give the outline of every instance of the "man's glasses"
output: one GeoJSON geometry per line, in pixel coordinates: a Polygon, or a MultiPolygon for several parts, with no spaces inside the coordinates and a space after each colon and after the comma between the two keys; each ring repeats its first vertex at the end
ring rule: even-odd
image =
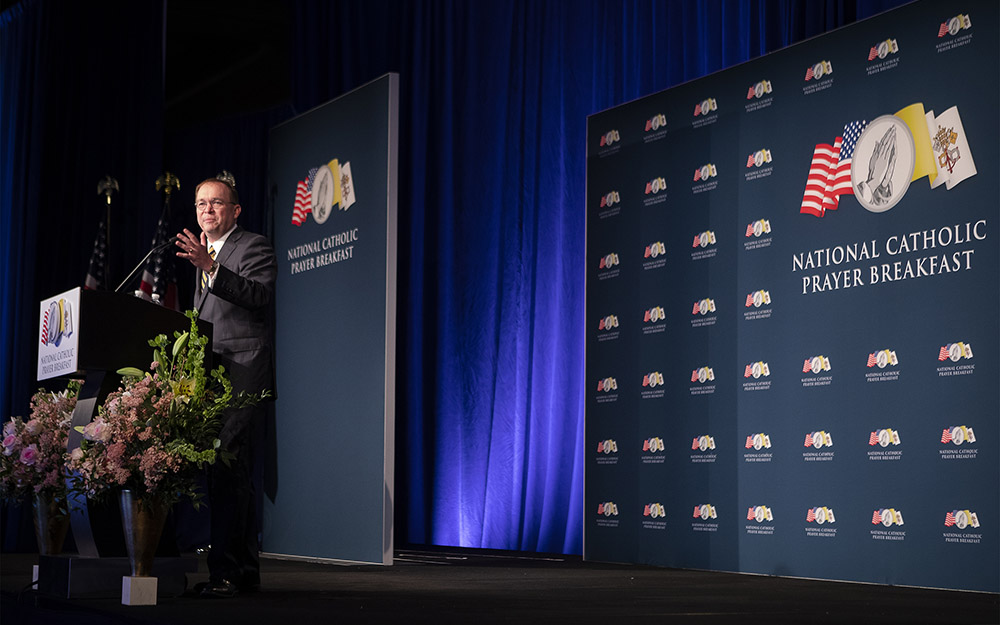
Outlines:
{"type": "Polygon", "coordinates": [[[215,210],[221,210],[224,205],[231,204],[235,204],[232,202],[228,202],[218,198],[210,200],[201,200],[195,203],[195,207],[198,212],[206,212],[210,206],[215,210]]]}

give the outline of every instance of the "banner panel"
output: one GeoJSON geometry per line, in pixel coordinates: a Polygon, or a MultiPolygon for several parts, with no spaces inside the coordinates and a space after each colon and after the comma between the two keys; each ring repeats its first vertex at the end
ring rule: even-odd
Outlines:
{"type": "Polygon", "coordinates": [[[280,555],[392,564],[392,533],[396,240],[396,157],[398,106],[398,76],[391,73],[271,130],[270,175],[274,201],[275,245],[279,266],[276,315],[276,359],[278,392],[273,450],[277,482],[268,484],[264,531],[264,551],[280,555]]]}

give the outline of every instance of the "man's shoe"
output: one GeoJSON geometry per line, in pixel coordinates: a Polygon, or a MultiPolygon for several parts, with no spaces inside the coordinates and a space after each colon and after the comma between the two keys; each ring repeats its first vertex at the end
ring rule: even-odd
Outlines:
{"type": "Polygon", "coordinates": [[[211,581],[200,590],[199,597],[216,598],[232,598],[238,596],[239,590],[237,586],[228,580],[223,579],[218,581],[211,581]]]}

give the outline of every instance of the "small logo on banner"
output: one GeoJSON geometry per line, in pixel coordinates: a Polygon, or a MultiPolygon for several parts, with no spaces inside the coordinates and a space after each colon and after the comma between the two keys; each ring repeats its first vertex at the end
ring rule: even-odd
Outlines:
{"type": "Polygon", "coordinates": [[[713,164],[709,163],[697,168],[694,171],[693,181],[707,180],[717,176],[717,167],[713,164]]]}
{"type": "Polygon", "coordinates": [[[941,438],[941,444],[951,443],[957,446],[966,443],[975,443],[976,439],[975,434],[972,428],[963,425],[959,426],[952,426],[944,429],[941,438]]]}
{"type": "Polygon", "coordinates": [[[618,453],[617,443],[612,439],[607,439],[599,442],[598,445],[597,452],[605,454],[618,453]]]}
{"type": "Polygon", "coordinates": [[[607,517],[614,516],[618,516],[618,510],[617,506],[614,502],[608,501],[609,502],[600,503],[598,506],[598,515],[607,517]]]}
{"type": "Polygon", "coordinates": [[[305,222],[307,214],[311,214],[317,224],[323,224],[329,217],[334,206],[345,212],[356,203],[355,184],[352,174],[350,162],[346,161],[342,164],[335,158],[327,163],[310,169],[306,178],[297,183],[296,192],[291,221],[293,225],[300,226],[305,222]]]}
{"type": "Polygon", "coordinates": [[[693,513],[693,518],[704,520],[713,519],[717,519],[717,512],[715,507],[710,504],[704,504],[700,505],[695,505],[693,513]]]}
{"type": "Polygon", "coordinates": [[[654,178],[646,183],[644,193],[645,195],[654,194],[654,195],[666,189],[666,183],[665,178],[659,176],[658,178],[654,178]]]}
{"type": "Polygon", "coordinates": [[[817,80],[826,75],[832,74],[833,70],[831,61],[820,61],[807,68],[805,75],[805,81],[809,81],[815,79],[817,80]]]}
{"type": "Polygon", "coordinates": [[[773,521],[773,517],[772,510],[766,506],[760,505],[758,506],[752,506],[748,508],[747,520],[753,520],[759,523],[766,521],[773,521]]]}
{"type": "Polygon", "coordinates": [[[824,447],[832,447],[833,445],[832,438],[830,434],[824,431],[817,431],[805,434],[804,447],[813,447],[817,449],[824,447]]]}
{"type": "Polygon", "coordinates": [[[890,349],[883,349],[869,354],[866,367],[871,368],[877,366],[881,369],[887,366],[894,366],[898,365],[898,359],[895,351],[890,349]]]}
{"type": "Polygon", "coordinates": [[[47,311],[43,314],[41,326],[41,345],[46,346],[53,345],[58,347],[64,338],[72,336],[73,332],[72,313],[72,303],[63,297],[51,302],[47,311]]]}
{"type": "Polygon", "coordinates": [[[749,168],[753,166],[759,167],[766,163],[772,162],[772,158],[770,150],[766,149],[762,149],[750,154],[747,159],[746,168],[749,168]]]}
{"type": "Polygon", "coordinates": [[[772,86],[770,81],[766,80],[763,80],[750,86],[747,93],[746,99],[749,100],[753,98],[760,98],[767,94],[772,93],[772,86]]]}
{"type": "Polygon", "coordinates": [[[616,204],[620,203],[620,195],[618,191],[611,191],[601,197],[600,203],[600,207],[603,208],[610,207],[616,204]]]}
{"type": "Polygon", "coordinates": [[[613,390],[617,390],[617,383],[615,377],[607,377],[600,381],[599,380],[597,391],[606,393],[613,390]]]}
{"type": "Polygon", "coordinates": [[[958,362],[961,358],[969,359],[973,358],[973,352],[970,344],[962,342],[950,343],[945,345],[940,348],[938,356],[939,361],[951,360],[953,362],[958,362]]]}
{"type": "Polygon", "coordinates": [[[717,110],[717,101],[713,98],[707,98],[700,103],[695,105],[693,116],[695,117],[708,115],[709,113],[717,110]]]}
{"type": "Polygon", "coordinates": [[[716,312],[716,308],[714,299],[708,298],[697,301],[693,304],[692,315],[700,315],[704,316],[710,312],[716,312]]]}
{"type": "Polygon", "coordinates": [[[664,506],[659,503],[649,503],[644,506],[643,516],[654,518],[661,518],[666,516],[664,506]]]}
{"type": "Polygon", "coordinates": [[[703,384],[707,381],[715,381],[714,372],[712,368],[706,366],[693,370],[691,378],[691,382],[698,382],[703,384]]]}
{"type": "Polygon", "coordinates": [[[708,435],[704,435],[697,437],[693,437],[692,450],[706,451],[715,449],[715,443],[714,438],[708,435]]]}
{"type": "Polygon", "coordinates": [[[692,248],[699,248],[697,247],[705,248],[716,243],[716,234],[712,231],[704,231],[694,236],[693,241],[692,248]]]}
{"type": "Polygon", "coordinates": [[[752,448],[758,451],[763,448],[771,449],[771,442],[768,434],[762,433],[747,435],[745,446],[746,450],[752,448]]]}
{"type": "Polygon", "coordinates": [[[968,527],[979,528],[980,524],[976,513],[969,510],[953,510],[946,513],[944,524],[947,527],[956,527],[963,530],[968,527]]]}
{"type": "Polygon", "coordinates": [[[651,437],[643,441],[642,451],[652,453],[661,452],[665,450],[665,445],[663,439],[659,437],[651,437]]]}
{"type": "Polygon", "coordinates": [[[825,356],[819,355],[804,359],[803,373],[809,373],[818,374],[824,371],[831,371],[830,359],[825,356]]]}
{"type": "Polygon", "coordinates": [[[762,361],[758,361],[746,365],[744,374],[744,378],[752,378],[757,379],[763,376],[766,377],[770,375],[769,367],[767,363],[762,361]]]}
{"type": "Polygon", "coordinates": [[[665,312],[663,307],[658,306],[646,310],[644,313],[644,323],[656,323],[665,319],[665,312]]]}
{"type": "Polygon", "coordinates": [[[645,132],[655,131],[666,127],[667,121],[665,115],[661,114],[658,114],[646,120],[645,125],[645,132]]]}
{"type": "Polygon", "coordinates": [[[885,59],[890,54],[896,54],[899,50],[898,45],[895,39],[887,39],[872,46],[868,55],[868,62],[872,61],[877,58],[880,59],[885,59]]]}
{"type": "Polygon", "coordinates": [[[872,519],[872,524],[875,525],[881,524],[886,527],[894,525],[900,526],[904,524],[901,511],[891,508],[887,509],[878,509],[873,512],[872,519]]]}
{"type": "Polygon", "coordinates": [[[657,241],[645,246],[644,254],[644,258],[655,258],[666,253],[665,244],[661,241],[657,241]]]}
{"type": "Polygon", "coordinates": [[[835,518],[833,509],[825,506],[819,506],[821,507],[810,508],[807,510],[806,521],[810,523],[814,522],[820,525],[827,523],[835,523],[835,518]]]}
{"type": "Polygon", "coordinates": [[[771,298],[768,290],[758,290],[748,294],[746,298],[745,307],[753,307],[758,308],[763,305],[771,305],[771,298]]]}
{"type": "Polygon", "coordinates": [[[759,237],[763,234],[767,233],[767,234],[771,233],[771,228],[769,220],[761,219],[750,223],[747,227],[745,237],[759,237]]]}
{"type": "Polygon", "coordinates": [[[872,446],[878,445],[884,448],[890,445],[897,446],[901,444],[900,436],[898,431],[891,428],[886,428],[884,429],[875,430],[871,432],[868,444],[872,446]]]}
{"type": "Polygon", "coordinates": [[[653,388],[664,385],[664,379],[662,373],[654,371],[644,375],[643,377],[642,386],[653,388]]]}
{"type": "Polygon", "coordinates": [[[605,331],[610,330],[614,328],[618,328],[619,324],[617,316],[613,315],[608,315],[600,320],[598,330],[601,331],[605,331]]]}
{"type": "Polygon", "coordinates": [[[603,147],[610,146],[616,142],[620,141],[620,135],[618,130],[611,130],[601,136],[600,141],[600,146],[603,147]]]}
{"type": "Polygon", "coordinates": [[[956,16],[948,19],[941,23],[936,37],[941,38],[947,35],[955,36],[960,30],[972,28],[971,18],[969,14],[959,14],[956,16]]]}

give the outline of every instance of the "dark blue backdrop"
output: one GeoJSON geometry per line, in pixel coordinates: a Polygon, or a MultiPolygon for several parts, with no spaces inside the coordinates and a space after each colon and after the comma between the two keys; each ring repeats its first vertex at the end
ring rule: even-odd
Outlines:
{"type": "Polygon", "coordinates": [[[95,183],[110,172],[123,184],[112,260],[122,269],[148,245],[160,208],[151,183],[165,166],[187,181],[182,197],[196,181],[226,167],[241,181],[242,223],[251,230],[270,232],[271,219],[266,181],[267,128],[391,70],[401,75],[396,544],[432,544],[580,554],[582,544],[585,116],[740,62],[900,4],[899,0],[843,2],[761,1],[387,2],[300,1],[293,5],[292,101],[282,108],[163,136],[163,5],[120,2],[80,4],[25,0],[0,17],[0,250],[1,254],[0,415],[23,414],[33,388],[37,300],[82,283],[99,213],[95,183]]]}

